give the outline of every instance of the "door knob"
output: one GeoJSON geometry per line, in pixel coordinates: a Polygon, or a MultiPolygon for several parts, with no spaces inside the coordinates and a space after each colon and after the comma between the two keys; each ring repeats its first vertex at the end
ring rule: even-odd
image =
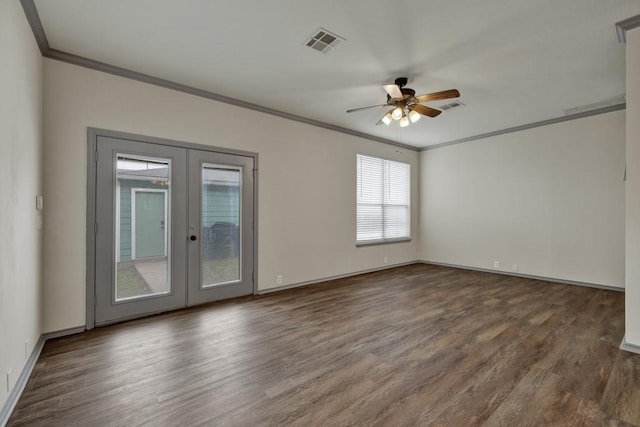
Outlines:
{"type": "Polygon", "coordinates": [[[194,235],[192,235],[188,238],[192,241],[198,240],[196,239],[198,238],[194,235]]]}

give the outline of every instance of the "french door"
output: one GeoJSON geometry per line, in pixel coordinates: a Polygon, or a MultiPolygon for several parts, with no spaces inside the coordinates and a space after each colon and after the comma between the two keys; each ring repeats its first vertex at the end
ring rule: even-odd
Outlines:
{"type": "Polygon", "coordinates": [[[253,269],[254,157],[102,136],[96,136],[95,198],[95,237],[94,324],[101,325],[206,302],[250,294],[254,291],[253,269]]]}

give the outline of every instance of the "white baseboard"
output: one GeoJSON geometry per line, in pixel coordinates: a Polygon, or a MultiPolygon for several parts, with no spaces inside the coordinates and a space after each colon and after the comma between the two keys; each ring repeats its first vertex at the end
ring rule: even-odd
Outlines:
{"type": "Polygon", "coordinates": [[[45,339],[46,340],[51,340],[51,339],[63,337],[76,334],[81,333],[85,331],[85,326],[80,326],[78,327],[70,328],[62,330],[45,333],[43,335],[45,339]]]}
{"type": "Polygon", "coordinates": [[[261,295],[284,290],[315,284],[338,279],[345,278],[378,271],[419,263],[422,262],[418,260],[414,260],[412,261],[383,266],[349,273],[321,278],[277,287],[260,290],[256,294],[261,295]]]}
{"type": "Polygon", "coordinates": [[[619,348],[622,350],[634,353],[640,354],[640,346],[639,346],[632,344],[626,342],[626,334],[623,338],[619,348]]]}
{"type": "Polygon", "coordinates": [[[42,334],[38,340],[22,371],[9,395],[7,400],[0,411],[0,426],[4,427],[8,422],[11,415],[22,393],[33,370],[43,348],[46,340],[42,334]]]}
{"type": "Polygon", "coordinates": [[[261,295],[308,285],[321,283],[327,281],[350,277],[363,274],[419,263],[431,265],[435,265],[460,269],[484,272],[531,279],[556,283],[573,285],[621,292],[625,292],[625,288],[590,283],[540,276],[489,269],[424,260],[417,260],[358,271],[341,275],[332,276],[271,288],[258,290],[257,294],[261,295]]]}
{"type": "Polygon", "coordinates": [[[605,285],[561,279],[548,277],[532,275],[517,273],[506,271],[481,268],[445,263],[423,260],[418,261],[425,264],[463,269],[497,274],[531,279],[557,283],[573,285],[621,292],[625,292],[625,288],[605,285]]]}
{"type": "Polygon", "coordinates": [[[0,410],[0,427],[5,427],[8,422],[11,415],[25,388],[31,374],[42,351],[47,340],[83,332],[86,328],[84,326],[73,328],[42,334],[38,340],[22,371],[8,397],[6,402],[0,410]]]}

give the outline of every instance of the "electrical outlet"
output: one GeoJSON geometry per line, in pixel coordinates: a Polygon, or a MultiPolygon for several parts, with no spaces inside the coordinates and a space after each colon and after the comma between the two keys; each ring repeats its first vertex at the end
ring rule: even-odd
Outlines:
{"type": "Polygon", "coordinates": [[[10,391],[11,377],[12,369],[10,369],[7,371],[6,378],[6,390],[8,394],[10,391]]]}
{"type": "Polygon", "coordinates": [[[493,268],[495,269],[499,269],[500,267],[500,262],[496,260],[494,260],[493,263],[493,268]]]}
{"type": "Polygon", "coordinates": [[[384,262],[385,264],[388,263],[388,257],[386,256],[384,256],[384,262]]]}
{"type": "Polygon", "coordinates": [[[512,266],[512,270],[514,271],[518,271],[519,269],[519,268],[518,264],[513,264],[512,266]]]}
{"type": "Polygon", "coordinates": [[[277,275],[276,279],[276,283],[279,284],[283,284],[283,276],[281,275],[277,275]]]}

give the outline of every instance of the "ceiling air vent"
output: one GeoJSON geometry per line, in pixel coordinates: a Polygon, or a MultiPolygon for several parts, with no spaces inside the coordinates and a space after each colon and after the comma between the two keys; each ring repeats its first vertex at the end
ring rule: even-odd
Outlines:
{"type": "Polygon", "coordinates": [[[345,40],[345,39],[321,27],[312,34],[307,40],[305,44],[309,47],[315,50],[326,54],[335,48],[339,44],[345,40]]]}
{"type": "Polygon", "coordinates": [[[464,104],[459,101],[452,101],[452,102],[442,105],[438,107],[440,110],[445,111],[451,109],[461,107],[466,105],[464,104]]]}

